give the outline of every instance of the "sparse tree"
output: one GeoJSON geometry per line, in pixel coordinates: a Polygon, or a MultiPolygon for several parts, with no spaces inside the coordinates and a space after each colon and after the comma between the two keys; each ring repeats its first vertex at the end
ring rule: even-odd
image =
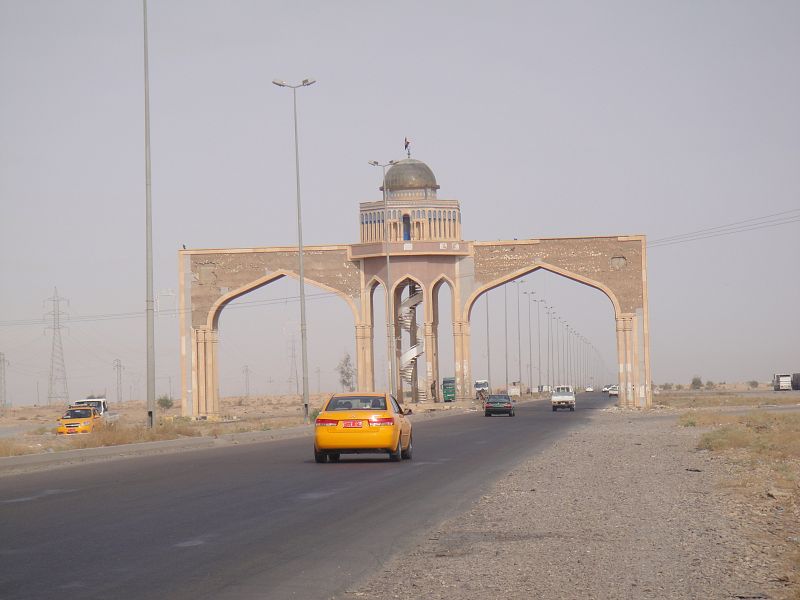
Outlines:
{"type": "Polygon", "coordinates": [[[162,410],[167,410],[173,407],[174,403],[172,399],[167,395],[161,395],[157,400],[157,404],[162,410]]]}
{"type": "Polygon", "coordinates": [[[354,391],[354,379],[355,371],[349,353],[346,353],[336,368],[339,375],[339,381],[343,391],[354,391]]]}
{"type": "Polygon", "coordinates": [[[759,384],[759,382],[755,380],[752,380],[748,382],[749,387],[753,389],[754,389],[758,388],[759,384]]]}
{"type": "Polygon", "coordinates": [[[707,380],[705,384],[705,388],[708,390],[712,390],[716,387],[714,382],[710,380],[707,380]]]}
{"type": "Polygon", "coordinates": [[[684,386],[681,384],[676,384],[675,389],[678,391],[680,391],[684,389],[684,386]]]}
{"type": "Polygon", "coordinates": [[[672,383],[665,383],[661,386],[664,391],[668,391],[672,390],[674,386],[673,385],[672,383]]]}
{"type": "Polygon", "coordinates": [[[703,384],[702,381],[701,377],[695,375],[692,379],[690,386],[692,390],[697,390],[701,389],[703,384]]]}

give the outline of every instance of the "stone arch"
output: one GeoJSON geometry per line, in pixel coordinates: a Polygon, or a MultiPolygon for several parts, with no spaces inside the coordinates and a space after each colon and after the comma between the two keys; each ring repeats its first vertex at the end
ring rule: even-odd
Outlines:
{"type": "Polygon", "coordinates": [[[605,284],[548,263],[537,262],[534,266],[517,270],[478,287],[467,299],[464,306],[463,319],[469,323],[472,308],[479,297],[485,293],[500,286],[541,269],[548,271],[601,291],[608,297],[612,304],[616,318],[620,318],[623,313],[619,300],[614,292],[605,284]]]}
{"type": "MultiPolygon", "coordinates": [[[[218,325],[219,317],[224,307],[232,301],[238,298],[267,285],[284,277],[289,277],[299,281],[299,277],[294,272],[283,270],[282,269],[248,283],[235,290],[231,291],[217,299],[212,305],[209,310],[206,325],[207,329],[212,330],[218,330],[218,325]]],[[[310,279],[306,277],[305,282],[335,294],[346,301],[351,310],[356,324],[360,321],[357,308],[352,298],[337,290],[319,282],[310,279]]]]}

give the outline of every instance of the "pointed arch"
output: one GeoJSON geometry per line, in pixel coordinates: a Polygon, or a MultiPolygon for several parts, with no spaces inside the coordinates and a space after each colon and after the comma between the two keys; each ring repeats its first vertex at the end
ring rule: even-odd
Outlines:
{"type": "Polygon", "coordinates": [[[532,266],[516,270],[480,286],[472,292],[465,302],[463,314],[464,320],[468,322],[471,316],[471,310],[478,298],[485,293],[506,283],[542,269],[596,289],[604,293],[610,300],[614,309],[615,318],[619,318],[623,312],[616,294],[606,285],[590,278],[561,268],[548,263],[537,262],[532,266]]]}
{"type": "MultiPolygon", "coordinates": [[[[289,277],[299,281],[299,277],[294,272],[281,269],[250,282],[220,297],[214,302],[209,310],[207,318],[206,327],[211,330],[217,330],[220,315],[225,306],[234,300],[248,293],[270,284],[284,277],[289,277]]],[[[331,287],[306,277],[305,282],[309,284],[335,294],[346,301],[352,312],[354,318],[354,322],[359,323],[360,321],[357,307],[353,299],[342,292],[331,287]]]]}

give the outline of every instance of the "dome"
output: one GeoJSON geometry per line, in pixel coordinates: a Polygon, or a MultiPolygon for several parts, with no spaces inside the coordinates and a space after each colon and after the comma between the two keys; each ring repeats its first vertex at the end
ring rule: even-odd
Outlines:
{"type": "Polygon", "coordinates": [[[385,180],[387,191],[426,189],[430,189],[435,190],[440,188],[431,169],[424,162],[409,158],[398,161],[390,167],[386,173],[385,180]]]}

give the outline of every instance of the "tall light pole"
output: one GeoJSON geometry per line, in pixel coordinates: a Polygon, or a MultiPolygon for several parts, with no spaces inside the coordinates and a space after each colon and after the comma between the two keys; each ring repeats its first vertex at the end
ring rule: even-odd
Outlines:
{"type": "Polygon", "coordinates": [[[520,388],[520,393],[522,393],[522,383],[521,372],[522,374],[521,365],[521,335],[520,312],[520,287],[525,281],[516,281],[517,297],[517,316],[518,350],[518,384],[520,388]]]}
{"type": "Polygon", "coordinates": [[[296,96],[297,88],[310,86],[315,83],[315,79],[304,79],[300,84],[291,85],[281,80],[272,80],[274,84],[280,87],[291,88],[293,97],[293,110],[295,153],[296,181],[296,203],[298,239],[299,272],[300,294],[300,318],[303,391],[303,408],[304,422],[308,424],[309,410],[309,393],[308,370],[306,311],[304,280],[304,250],[302,234],[302,219],[300,185],[299,150],[297,117],[296,96]]]}
{"type": "Polygon", "coordinates": [[[538,381],[538,389],[541,393],[542,383],[541,356],[541,338],[540,315],[540,305],[546,301],[544,299],[536,300],[537,306],[537,336],[538,358],[538,374],[539,372],[538,381]]]}
{"type": "Polygon", "coordinates": [[[143,37],[144,59],[144,95],[145,105],[144,109],[145,131],[146,223],[146,354],[147,424],[149,428],[153,428],[155,424],[155,362],[154,339],[154,313],[152,223],[151,172],[150,139],[149,82],[149,62],[147,18],[147,2],[143,0],[143,37]]]}
{"type": "Polygon", "coordinates": [[[504,295],[504,329],[505,351],[505,386],[507,392],[508,390],[509,377],[508,374],[508,333],[507,326],[508,322],[507,307],[507,285],[503,285],[504,295]]]}
{"type": "Polygon", "coordinates": [[[489,386],[489,392],[491,395],[491,367],[490,346],[489,313],[489,293],[487,290],[486,297],[486,338],[487,360],[487,379],[489,386]]]}
{"type": "Polygon", "coordinates": [[[384,239],[386,258],[386,279],[387,323],[388,358],[390,369],[390,392],[393,397],[397,398],[396,383],[396,351],[394,301],[392,290],[392,284],[390,274],[390,253],[388,227],[388,204],[386,184],[386,167],[394,165],[396,161],[392,160],[384,164],[374,161],[369,161],[370,165],[382,168],[382,192],[384,213],[383,217],[384,225],[384,239]]]}
{"type": "Polygon", "coordinates": [[[522,293],[528,297],[528,328],[529,350],[529,386],[533,387],[532,386],[533,381],[532,374],[532,352],[531,319],[531,314],[530,309],[532,298],[536,292],[534,291],[528,292],[526,291],[522,293]]]}

